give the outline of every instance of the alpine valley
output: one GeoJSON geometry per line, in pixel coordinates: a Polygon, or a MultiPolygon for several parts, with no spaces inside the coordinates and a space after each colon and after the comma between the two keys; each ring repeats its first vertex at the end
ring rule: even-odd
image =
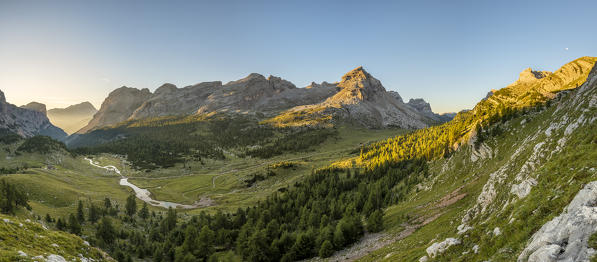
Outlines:
{"type": "Polygon", "coordinates": [[[404,101],[398,92],[390,91],[361,66],[351,70],[334,83],[323,82],[301,87],[279,77],[253,74],[232,82],[205,82],[180,88],[167,82],[153,91],[123,86],[109,93],[98,110],[89,102],[47,110],[45,105],[34,101],[21,107],[8,103],[11,94],[0,94],[0,261],[432,261],[597,261],[597,57],[581,57],[552,72],[524,69],[516,82],[497,90],[492,90],[470,110],[444,114],[433,113],[431,105],[421,98],[404,101]]]}

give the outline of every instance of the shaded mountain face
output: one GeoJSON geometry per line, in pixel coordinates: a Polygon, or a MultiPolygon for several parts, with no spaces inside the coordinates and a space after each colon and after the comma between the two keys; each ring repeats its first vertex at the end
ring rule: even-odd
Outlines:
{"type": "Polygon", "coordinates": [[[84,102],[79,104],[69,106],[65,108],[57,108],[51,109],[47,111],[47,115],[50,121],[55,125],[59,127],[64,130],[67,134],[71,134],[86,126],[93,117],[97,110],[90,102],[84,102]]]}
{"type": "Polygon", "coordinates": [[[26,108],[22,108],[6,102],[4,94],[0,89],[0,128],[6,129],[19,135],[25,137],[31,137],[37,135],[45,135],[60,140],[64,140],[66,137],[66,133],[61,129],[51,124],[45,113],[45,105],[37,103],[32,105],[32,103],[28,104],[29,105],[37,110],[33,110],[26,108]],[[41,107],[38,105],[43,105],[44,112],[40,112],[41,107]]]}
{"type": "Polygon", "coordinates": [[[224,84],[219,81],[200,83],[196,85],[179,88],[172,84],[163,84],[153,94],[146,89],[141,90],[125,87],[120,88],[110,93],[93,119],[77,133],[86,133],[97,128],[109,126],[123,121],[166,116],[221,113],[246,114],[257,115],[265,118],[276,119],[269,122],[282,126],[311,125],[312,121],[297,121],[290,119],[291,123],[280,122],[275,118],[279,116],[286,117],[287,112],[299,112],[312,119],[324,118],[331,121],[332,118],[371,127],[397,126],[407,128],[420,128],[426,126],[434,120],[405,105],[398,94],[386,92],[380,81],[374,78],[360,66],[343,76],[342,81],[335,83],[314,83],[304,88],[298,88],[290,82],[279,77],[271,76],[267,77],[254,73],[244,78],[224,84]],[[315,113],[308,112],[314,109],[315,113]]]}
{"type": "Polygon", "coordinates": [[[449,113],[437,114],[432,111],[430,104],[423,99],[421,98],[417,98],[415,99],[410,99],[408,103],[405,103],[409,106],[418,112],[438,122],[447,122],[453,119],[456,114],[457,113],[449,113]]]}
{"type": "Polygon", "coordinates": [[[138,90],[138,89],[124,86],[111,92],[102,104],[100,109],[93,117],[86,126],[80,129],[77,133],[85,133],[95,128],[112,125],[126,120],[147,100],[152,97],[152,93],[147,89],[138,90]]]}

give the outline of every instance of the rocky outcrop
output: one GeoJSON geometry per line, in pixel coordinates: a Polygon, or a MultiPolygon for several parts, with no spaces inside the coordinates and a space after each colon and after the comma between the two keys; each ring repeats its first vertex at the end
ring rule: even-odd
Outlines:
{"type": "Polygon", "coordinates": [[[71,134],[86,126],[93,117],[97,110],[91,103],[87,102],[83,102],[78,104],[69,106],[65,108],[57,108],[51,109],[47,111],[47,115],[50,121],[55,125],[59,127],[64,130],[67,134],[71,134]]]}
{"type": "Polygon", "coordinates": [[[527,82],[533,82],[539,79],[541,79],[553,73],[546,71],[535,71],[530,68],[526,68],[526,69],[522,71],[519,75],[519,79],[517,81],[518,83],[527,82]]]}
{"type": "Polygon", "coordinates": [[[23,108],[36,111],[37,111],[45,115],[47,115],[46,109],[46,105],[41,103],[35,102],[31,102],[27,104],[20,107],[23,108]]]}
{"type": "Polygon", "coordinates": [[[542,226],[540,230],[533,235],[529,243],[518,258],[518,262],[527,261],[531,262],[548,261],[588,261],[595,252],[592,248],[589,248],[587,243],[589,238],[597,229],[597,181],[593,181],[580,190],[571,202],[560,215],[542,226]]]}
{"type": "Polygon", "coordinates": [[[431,109],[431,108],[430,104],[423,99],[421,98],[418,98],[414,99],[410,99],[408,103],[406,104],[408,105],[416,110],[421,113],[432,116],[435,115],[431,109]]]}
{"type": "Polygon", "coordinates": [[[450,247],[454,245],[458,245],[462,242],[458,239],[452,238],[448,238],[441,242],[435,243],[434,243],[426,249],[426,251],[429,257],[433,258],[440,254],[444,252],[450,247]]]}
{"type": "Polygon", "coordinates": [[[432,111],[430,104],[423,99],[421,98],[417,98],[415,99],[410,99],[408,103],[405,104],[409,106],[418,112],[435,121],[443,123],[443,122],[447,122],[453,119],[456,114],[457,113],[451,113],[437,114],[432,111]]]}
{"type": "Polygon", "coordinates": [[[389,91],[387,92],[397,100],[400,102],[404,103],[402,98],[398,92],[394,91],[389,91]]]}
{"type": "Polygon", "coordinates": [[[66,133],[62,130],[51,124],[45,114],[39,111],[18,107],[6,102],[4,94],[1,90],[0,93],[0,128],[7,129],[24,137],[29,137],[37,135],[45,135],[60,140],[64,140],[66,137],[66,133]]]}
{"type": "Polygon", "coordinates": [[[151,92],[147,89],[141,90],[124,86],[111,92],[102,104],[100,109],[93,117],[86,126],[80,129],[77,133],[85,133],[95,128],[112,125],[126,120],[146,101],[152,96],[151,92]]]}

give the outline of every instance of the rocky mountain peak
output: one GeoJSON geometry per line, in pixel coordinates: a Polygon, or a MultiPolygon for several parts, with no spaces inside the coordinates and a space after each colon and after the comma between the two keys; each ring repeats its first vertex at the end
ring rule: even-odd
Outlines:
{"type": "Polygon", "coordinates": [[[177,89],[176,85],[168,83],[165,83],[156,89],[154,93],[155,95],[171,93],[171,92],[175,92],[177,89]]]}
{"type": "Polygon", "coordinates": [[[250,73],[248,76],[240,80],[251,80],[256,79],[261,80],[265,80],[266,78],[262,75],[258,73],[250,73]]]}
{"type": "Polygon", "coordinates": [[[93,117],[85,127],[78,131],[78,133],[84,133],[89,131],[96,127],[114,124],[124,121],[140,106],[153,95],[148,88],[140,89],[123,86],[111,92],[102,104],[100,109],[93,117]]]}
{"type": "Polygon", "coordinates": [[[31,102],[27,104],[20,107],[23,108],[33,110],[41,113],[47,116],[46,105],[38,102],[31,102]]]}
{"type": "Polygon", "coordinates": [[[410,99],[407,104],[415,109],[419,112],[426,114],[433,114],[430,104],[423,99],[421,98],[418,98],[414,99],[410,99]]]}
{"type": "Polygon", "coordinates": [[[0,103],[6,103],[6,101],[4,93],[0,90],[0,103]]]}
{"type": "Polygon", "coordinates": [[[79,110],[84,110],[91,111],[95,113],[97,110],[90,102],[86,101],[75,105],[72,105],[66,108],[66,109],[79,110]]]}
{"type": "Polygon", "coordinates": [[[531,82],[545,77],[551,74],[551,72],[545,71],[537,71],[531,70],[533,69],[529,67],[524,70],[519,74],[519,78],[518,81],[521,82],[531,82]]]}
{"type": "Polygon", "coordinates": [[[276,90],[293,89],[294,89],[297,87],[292,83],[279,77],[274,76],[270,75],[267,79],[270,83],[271,87],[276,90]]]}
{"type": "Polygon", "coordinates": [[[333,97],[342,100],[346,103],[353,103],[357,101],[364,101],[362,100],[373,101],[378,96],[387,92],[380,81],[372,76],[360,66],[342,76],[342,81],[336,85],[342,89],[333,97]]]}
{"type": "Polygon", "coordinates": [[[403,99],[402,98],[398,92],[394,91],[388,91],[388,95],[389,94],[397,100],[402,103],[404,103],[403,99]]]}
{"type": "Polygon", "coordinates": [[[337,84],[329,83],[325,81],[324,81],[320,84],[319,84],[315,82],[311,82],[311,84],[307,86],[306,85],[306,89],[317,88],[325,88],[336,87],[337,84]]]}

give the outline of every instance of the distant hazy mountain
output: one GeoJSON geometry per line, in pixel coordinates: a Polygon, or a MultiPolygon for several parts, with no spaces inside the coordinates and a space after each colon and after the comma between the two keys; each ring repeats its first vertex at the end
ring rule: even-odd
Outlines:
{"type": "Polygon", "coordinates": [[[32,110],[37,111],[45,115],[47,114],[45,104],[40,103],[36,102],[31,102],[27,104],[20,107],[23,108],[32,110]]]}
{"type": "Polygon", "coordinates": [[[31,103],[22,108],[6,102],[4,94],[1,90],[0,93],[0,128],[7,129],[24,137],[30,137],[36,135],[46,135],[59,140],[64,140],[67,134],[61,129],[53,125],[45,115],[45,105],[37,103],[31,103]],[[33,110],[28,108],[34,108],[33,110]]]}
{"type": "Polygon", "coordinates": [[[66,133],[71,134],[77,131],[88,124],[93,117],[97,110],[90,102],[84,102],[79,104],[69,106],[65,108],[57,108],[51,109],[47,111],[47,115],[50,121],[55,125],[63,129],[66,133]]]}
{"type": "Polygon", "coordinates": [[[121,87],[110,93],[93,119],[77,133],[85,133],[100,127],[109,126],[124,121],[163,116],[220,113],[249,114],[259,116],[274,124],[285,126],[292,125],[309,125],[315,123],[308,119],[323,120],[328,123],[335,121],[347,121],[369,127],[397,126],[407,128],[420,128],[439,121],[437,117],[430,117],[405,104],[395,91],[387,92],[380,82],[360,67],[344,75],[342,82],[332,83],[324,82],[320,84],[313,83],[305,88],[298,88],[290,82],[275,76],[265,77],[259,74],[253,73],[244,78],[224,84],[219,81],[200,83],[196,85],[179,88],[171,84],[164,84],[153,93],[146,89],[141,90],[128,87],[121,87]]]}

